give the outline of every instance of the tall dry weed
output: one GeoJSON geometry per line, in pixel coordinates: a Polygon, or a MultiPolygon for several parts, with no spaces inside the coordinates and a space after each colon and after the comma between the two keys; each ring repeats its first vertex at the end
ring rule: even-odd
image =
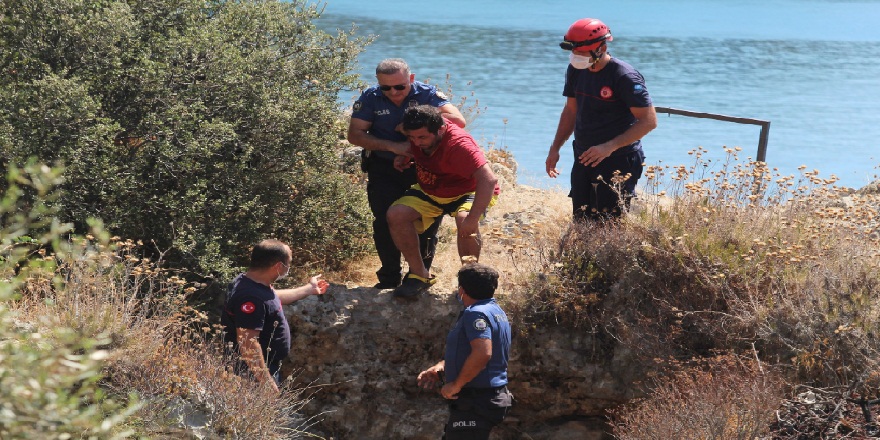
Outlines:
{"type": "Polygon", "coordinates": [[[147,402],[141,416],[155,421],[153,431],[159,430],[163,424],[185,425],[190,430],[210,433],[233,439],[292,439],[310,436],[307,430],[318,420],[305,418],[300,411],[316,388],[296,383],[293,379],[283,382],[279,396],[249,378],[242,377],[233,373],[232,362],[224,353],[219,329],[210,327],[195,316],[186,328],[178,328],[178,334],[154,339],[146,344],[118,353],[112,361],[114,387],[119,390],[136,390],[147,402]]]}
{"type": "Polygon", "coordinates": [[[57,318],[58,324],[88,336],[104,335],[111,338],[115,346],[122,346],[135,334],[156,332],[176,323],[168,319],[185,305],[185,294],[196,289],[171,271],[162,267],[162,263],[138,256],[139,244],[114,237],[112,241],[91,235],[70,238],[66,253],[48,255],[43,258],[55,261],[54,271],[32,273],[23,287],[21,300],[14,304],[22,319],[35,320],[39,316],[51,315],[57,318]]]}
{"type": "Polygon", "coordinates": [[[222,338],[216,326],[211,326],[207,315],[187,304],[187,295],[205,286],[186,282],[181,274],[163,267],[163,262],[141,257],[142,244],[124,240],[88,236],[70,239],[68,253],[42,257],[56,261],[52,271],[33,271],[23,285],[21,299],[13,304],[20,321],[28,323],[52,323],[80,334],[104,340],[108,356],[104,364],[104,387],[117,396],[137,395],[144,403],[134,417],[141,422],[132,423],[142,435],[165,435],[168,429],[181,429],[239,439],[286,439],[304,436],[311,422],[298,413],[308,399],[309,388],[287,383],[282,394],[275,396],[252,381],[233,375],[229,360],[224,357],[222,338]]]}
{"type": "Polygon", "coordinates": [[[705,149],[694,150],[695,162],[690,166],[649,166],[645,173],[645,188],[629,214],[617,222],[574,225],[560,240],[559,251],[543,261],[541,273],[521,292],[524,327],[550,322],[607,334],[650,357],[668,355],[683,359],[708,355],[717,349],[738,352],[756,347],[765,362],[786,366],[794,378],[822,384],[848,384],[877,371],[880,347],[876,341],[880,319],[880,235],[880,200],[877,195],[860,194],[834,186],[836,178],[820,178],[818,172],[802,170],[801,176],[781,176],[764,163],[738,159],[738,149],[728,148],[726,160],[713,164],[701,159],[705,149]]]}
{"type": "Polygon", "coordinates": [[[705,440],[753,440],[766,433],[774,420],[773,411],[782,403],[784,392],[783,383],[776,375],[764,370],[756,361],[728,356],[722,356],[704,361],[697,365],[681,366],[670,375],[657,379],[650,396],[635,403],[628,408],[621,408],[614,412],[616,422],[614,431],[615,437],[621,440],[654,440],[658,439],[705,440]]]}

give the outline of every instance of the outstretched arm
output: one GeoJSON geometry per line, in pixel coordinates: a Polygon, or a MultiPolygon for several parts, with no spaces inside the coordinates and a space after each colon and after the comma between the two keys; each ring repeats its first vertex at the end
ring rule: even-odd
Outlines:
{"type": "Polygon", "coordinates": [[[290,304],[312,295],[323,295],[327,291],[329,284],[326,280],[322,279],[320,274],[311,278],[308,284],[296,288],[276,290],[276,293],[282,305],[290,304]]]}

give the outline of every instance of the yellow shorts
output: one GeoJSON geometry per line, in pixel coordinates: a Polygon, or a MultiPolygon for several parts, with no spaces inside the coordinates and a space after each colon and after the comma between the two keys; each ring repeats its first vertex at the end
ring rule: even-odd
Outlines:
{"type": "MultiPolygon", "coordinates": [[[[405,192],[404,196],[396,200],[392,205],[403,205],[412,208],[421,214],[421,219],[414,222],[417,232],[421,234],[431,226],[436,218],[444,214],[454,217],[460,212],[470,212],[474,200],[475,192],[469,192],[457,197],[448,198],[436,197],[430,195],[423,192],[417,183],[405,192]]],[[[487,208],[495,205],[497,201],[497,195],[493,195],[487,208]]],[[[481,214],[481,219],[485,216],[485,212],[481,214]]]]}

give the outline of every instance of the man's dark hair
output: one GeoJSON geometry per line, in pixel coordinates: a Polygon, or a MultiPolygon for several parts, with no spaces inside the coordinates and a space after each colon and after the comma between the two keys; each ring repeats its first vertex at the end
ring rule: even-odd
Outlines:
{"type": "Polygon", "coordinates": [[[251,269],[259,269],[268,268],[280,261],[288,266],[292,258],[288,247],[285,243],[278,240],[272,239],[266,239],[254,246],[251,253],[250,266],[251,269]]]}
{"type": "Polygon", "coordinates": [[[497,289],[499,275],[497,271],[491,267],[477,263],[464,265],[458,272],[458,280],[459,284],[470,297],[479,300],[493,298],[495,290],[497,289]]]}
{"type": "Polygon", "coordinates": [[[426,105],[420,105],[418,106],[410,107],[405,111],[402,122],[404,131],[414,130],[426,127],[429,132],[436,135],[445,123],[440,111],[437,107],[426,105]]]}

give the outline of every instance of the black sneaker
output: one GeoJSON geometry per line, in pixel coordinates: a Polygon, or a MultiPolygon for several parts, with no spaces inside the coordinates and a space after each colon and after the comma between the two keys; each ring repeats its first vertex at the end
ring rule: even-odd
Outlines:
{"type": "Polygon", "coordinates": [[[436,282],[436,278],[432,276],[428,279],[409,273],[404,279],[401,285],[393,291],[393,296],[400,298],[413,298],[422,293],[427,292],[430,287],[436,282]]]}
{"type": "Polygon", "coordinates": [[[401,284],[399,280],[395,281],[383,280],[385,281],[380,281],[373,286],[373,288],[383,290],[396,288],[397,287],[401,284]]]}

